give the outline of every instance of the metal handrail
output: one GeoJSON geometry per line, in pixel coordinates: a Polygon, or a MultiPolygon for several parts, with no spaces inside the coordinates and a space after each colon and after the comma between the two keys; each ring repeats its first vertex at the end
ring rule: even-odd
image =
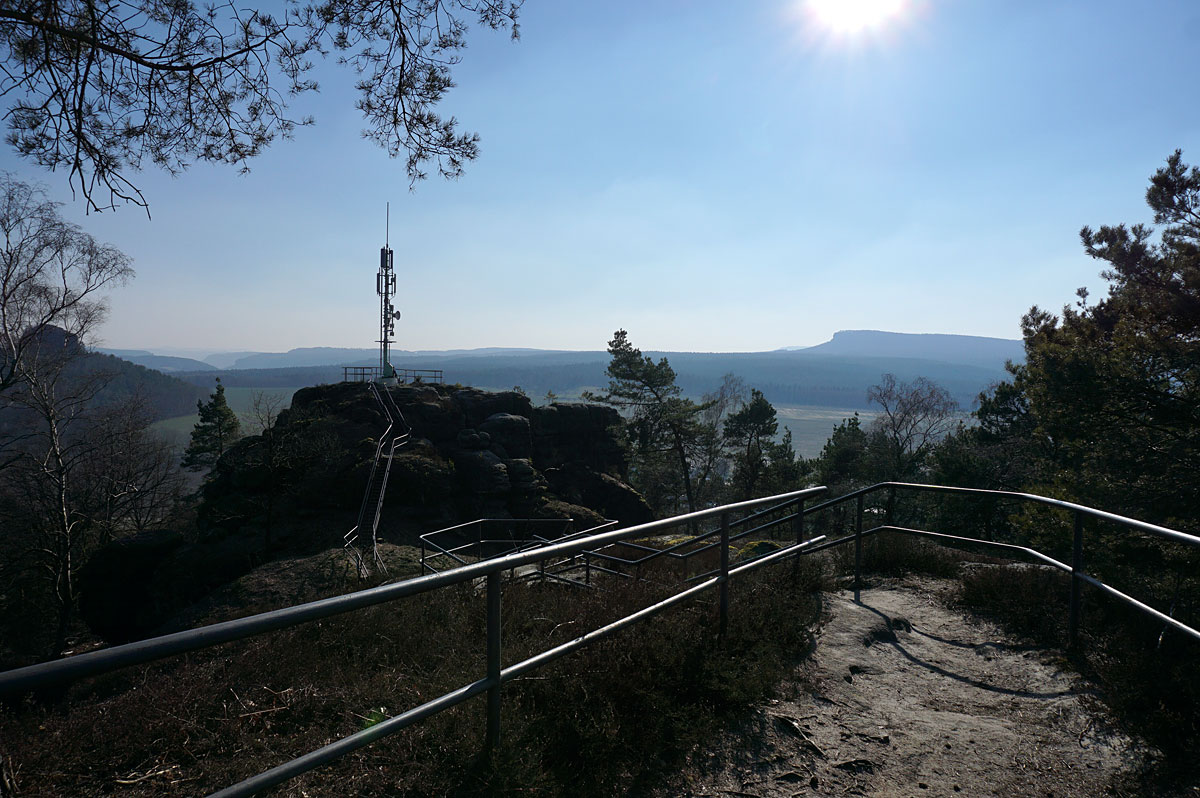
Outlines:
{"type": "MultiPolygon", "coordinates": [[[[711,517],[722,517],[723,538],[728,539],[730,513],[770,502],[816,495],[827,489],[818,487],[732,504],[546,546],[429,575],[199,628],[0,673],[0,694],[22,692],[48,684],[64,682],[313,621],[484,577],[487,585],[487,676],[424,704],[214,794],[223,798],[253,795],[481,693],[488,692],[488,742],[494,746],[499,736],[500,684],[713,587],[720,587],[721,630],[725,628],[728,611],[728,558],[723,556],[723,574],[613,623],[502,670],[500,656],[500,573],[554,557],[571,556],[596,546],[711,517]]],[[[800,542],[777,554],[799,554],[809,542],[800,542]]]]}
{"type": "MultiPolygon", "coordinates": [[[[484,524],[558,525],[567,530],[573,523],[575,519],[547,518],[515,519],[489,518],[482,518],[419,535],[421,550],[420,560],[423,571],[437,572],[430,561],[442,556],[448,557],[461,565],[467,564],[467,560],[457,555],[458,552],[474,548],[481,549],[484,543],[518,543],[513,539],[486,539],[482,537],[484,524]],[[434,539],[452,533],[458,533],[471,528],[479,529],[476,539],[448,549],[434,539]],[[426,554],[425,550],[427,545],[433,550],[431,554],[426,554]]],[[[583,536],[619,522],[612,521],[607,522],[590,530],[563,535],[553,540],[561,541],[583,536]]],[[[537,535],[531,535],[529,539],[543,542],[547,540],[537,535]]],[[[515,550],[520,551],[522,547],[518,544],[515,550]]]]}
{"type": "Polygon", "coordinates": [[[1078,586],[1086,583],[1199,640],[1200,632],[1082,572],[1082,516],[1089,515],[1199,547],[1199,537],[1065,501],[1030,494],[902,483],[880,483],[792,514],[798,537],[797,543],[732,567],[729,562],[730,514],[781,500],[801,502],[826,490],[820,487],[718,507],[572,540],[563,541],[442,572],[157,638],[0,673],[0,694],[25,691],[46,684],[68,681],[272,631],[484,577],[487,585],[487,676],[215,794],[223,798],[250,795],[273,786],[482,693],[488,693],[488,745],[499,740],[500,685],[714,587],[720,587],[720,628],[723,634],[728,614],[729,578],[783,559],[855,542],[855,600],[860,600],[862,539],[888,532],[1016,551],[1033,557],[1072,575],[1071,636],[1073,642],[1078,622],[1078,586]],[[630,615],[508,667],[502,667],[500,656],[500,573],[556,557],[575,556],[601,546],[713,517],[721,517],[721,556],[719,572],[704,581],[630,615]],[[1011,497],[1075,511],[1074,561],[1069,566],[1027,547],[888,525],[863,530],[863,498],[872,491],[894,489],[1011,497]],[[831,541],[822,536],[800,541],[805,516],[853,499],[857,500],[856,532],[831,541]]]}
{"type": "Polygon", "coordinates": [[[1084,571],[1083,518],[1089,517],[1120,525],[1172,541],[1200,548],[1200,537],[1168,528],[1068,501],[1028,493],[912,483],[882,482],[856,490],[804,510],[804,515],[821,511],[853,500],[857,502],[856,533],[816,546],[813,551],[836,547],[853,540],[855,544],[855,600],[860,600],[862,540],[869,535],[882,531],[944,539],[1020,551],[1072,575],[1068,622],[1068,645],[1074,647],[1077,642],[1080,619],[1082,585],[1087,584],[1198,640],[1200,636],[1199,631],[1102,582],[1084,571]],[[1072,563],[1067,565],[1030,548],[972,538],[968,538],[886,525],[863,532],[864,497],[876,491],[897,489],[925,492],[1017,499],[1069,511],[1074,515],[1072,563]]]}
{"type": "Polygon", "coordinates": [[[805,515],[884,489],[904,489],[922,492],[947,493],[1019,499],[1080,513],[1095,518],[1127,526],[1151,534],[1191,545],[1200,546],[1200,537],[1068,501],[1028,493],[1018,492],[899,482],[882,482],[859,489],[806,509],[805,515]]]}
{"type": "Polygon", "coordinates": [[[238,640],[392,601],[513,569],[549,558],[581,553],[590,548],[682,524],[714,517],[784,498],[816,495],[826,490],[824,486],[709,509],[600,534],[584,539],[555,544],[467,565],[453,570],[428,575],[219,623],[8,671],[0,674],[0,694],[25,691],[53,683],[75,680],[124,667],[238,640]]]}

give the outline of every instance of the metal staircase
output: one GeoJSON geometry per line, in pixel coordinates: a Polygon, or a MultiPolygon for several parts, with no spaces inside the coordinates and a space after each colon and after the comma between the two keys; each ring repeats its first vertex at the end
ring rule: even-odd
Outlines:
{"type": "Polygon", "coordinates": [[[379,438],[367,486],[355,526],[344,537],[344,547],[353,561],[360,578],[368,578],[375,569],[386,575],[386,566],[378,550],[378,529],[394,454],[409,442],[411,431],[387,387],[373,381],[366,384],[383,411],[388,423],[386,428],[379,438]],[[359,540],[370,528],[370,558],[363,553],[359,540]]]}

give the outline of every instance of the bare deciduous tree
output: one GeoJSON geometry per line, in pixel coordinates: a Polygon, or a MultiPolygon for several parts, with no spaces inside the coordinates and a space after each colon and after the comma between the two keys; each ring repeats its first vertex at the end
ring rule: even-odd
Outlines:
{"type": "Polygon", "coordinates": [[[58,215],[58,204],[47,200],[43,190],[17,180],[7,174],[0,174],[0,369],[0,395],[20,382],[28,382],[36,369],[59,368],[49,348],[64,345],[65,340],[83,341],[103,317],[105,307],[99,296],[104,289],[123,283],[134,275],[129,258],[114,248],[99,244],[92,237],[58,215]],[[67,337],[44,334],[53,327],[63,331],[67,337]]]}
{"type": "Polygon", "coordinates": [[[914,477],[932,447],[952,429],[958,405],[945,389],[925,377],[918,377],[910,383],[898,382],[893,374],[883,374],[880,383],[868,389],[868,400],[878,405],[881,411],[871,425],[872,448],[881,460],[878,464],[881,477],[893,480],[902,480],[914,477]]]}
{"type": "Polygon", "coordinates": [[[338,52],[338,61],[359,73],[357,106],[367,123],[363,135],[381,145],[394,157],[406,152],[409,180],[423,179],[431,162],[443,176],[456,177],[477,153],[477,135],[458,131],[456,119],[441,117],[434,109],[454,84],[450,73],[466,43],[468,21],[518,37],[517,14],[524,0],[355,0],[307,4],[286,0],[278,14],[227,2],[202,7],[172,0],[5,0],[0,6],[0,93],[12,99],[6,114],[9,145],[42,167],[69,170],[69,182],[92,209],[110,208],[119,202],[147,203],[128,175],[149,164],[176,174],[198,160],[247,167],[248,161],[272,143],[313,120],[289,116],[288,103],[296,95],[318,89],[310,74],[313,57],[338,52]]]}

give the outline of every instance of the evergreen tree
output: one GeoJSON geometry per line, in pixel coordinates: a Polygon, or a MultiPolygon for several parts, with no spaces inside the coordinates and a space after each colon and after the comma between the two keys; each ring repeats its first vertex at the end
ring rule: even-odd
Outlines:
{"type": "Polygon", "coordinates": [[[1177,150],[1151,179],[1146,198],[1161,232],[1143,225],[1082,228],[1081,239],[1087,254],[1109,266],[1101,275],[1109,281],[1109,295],[1093,305],[1082,288],[1076,305],[1065,307],[1060,318],[1035,307],[1022,319],[1027,361],[1017,381],[1040,434],[1053,443],[1053,454],[1067,495],[1146,520],[1195,529],[1200,487],[1200,169],[1184,164],[1177,150]]]}
{"type": "Polygon", "coordinates": [[[194,427],[188,447],[185,451],[182,463],[185,468],[194,471],[212,467],[233,442],[241,436],[240,424],[237,416],[228,405],[224,393],[224,388],[218,377],[215,391],[207,403],[197,400],[199,420],[194,427]]]}
{"type": "Polygon", "coordinates": [[[758,389],[752,389],[752,398],[745,406],[728,417],[724,425],[724,439],[731,448],[734,465],[733,482],[736,493],[742,500],[751,498],[760,483],[768,464],[769,451],[778,428],[776,410],[758,389]]]}
{"type": "Polygon", "coordinates": [[[634,485],[650,498],[656,488],[661,488],[664,483],[679,485],[690,512],[699,509],[695,488],[691,453],[700,435],[701,414],[707,408],[681,396],[675,373],[665,357],[657,362],[632,345],[625,330],[617,330],[607,349],[612,358],[606,372],[610,379],[607,393],[603,395],[585,394],[586,398],[606,403],[629,412],[629,430],[634,456],[634,485]]]}
{"type": "Polygon", "coordinates": [[[844,419],[839,425],[835,426],[816,461],[816,467],[818,482],[829,487],[831,495],[837,495],[852,488],[861,486],[866,481],[866,464],[868,444],[868,435],[862,428],[858,415],[856,411],[852,417],[844,419]]]}

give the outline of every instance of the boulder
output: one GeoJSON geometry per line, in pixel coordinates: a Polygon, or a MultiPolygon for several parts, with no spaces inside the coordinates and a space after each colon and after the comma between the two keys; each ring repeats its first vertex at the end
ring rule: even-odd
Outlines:
{"type": "Polygon", "coordinates": [[[593,404],[555,404],[534,409],[532,419],[533,461],[541,471],[579,461],[597,472],[608,473],[622,480],[628,475],[628,459],[617,433],[620,427],[620,416],[614,408],[593,404]]]}
{"type": "Polygon", "coordinates": [[[461,487],[469,494],[492,495],[507,493],[511,488],[507,467],[503,461],[490,451],[483,450],[479,451],[462,451],[452,457],[461,487]]]}
{"type": "Polygon", "coordinates": [[[453,392],[451,396],[456,405],[461,409],[465,417],[464,422],[466,426],[478,427],[489,417],[500,413],[523,416],[528,418],[532,415],[533,409],[531,401],[523,394],[513,391],[491,392],[473,388],[464,388],[453,392]]]}
{"type": "Polygon", "coordinates": [[[79,573],[80,615],[94,632],[111,644],[120,644],[152,635],[168,618],[215,587],[235,579],[258,565],[263,559],[258,539],[237,537],[202,543],[188,543],[177,533],[167,530],[157,530],[142,533],[107,544],[96,551],[79,573]]]}
{"type": "Polygon", "coordinates": [[[581,463],[571,463],[542,472],[552,492],[569,502],[582,505],[596,510],[608,519],[620,521],[623,526],[634,525],[654,520],[653,512],[643,497],[631,487],[611,475],[595,471],[581,463]]]}
{"type": "Polygon", "coordinates": [[[479,427],[479,431],[490,435],[492,442],[501,446],[510,458],[529,459],[532,455],[531,423],[528,417],[509,413],[499,413],[489,416],[479,427]]]}

